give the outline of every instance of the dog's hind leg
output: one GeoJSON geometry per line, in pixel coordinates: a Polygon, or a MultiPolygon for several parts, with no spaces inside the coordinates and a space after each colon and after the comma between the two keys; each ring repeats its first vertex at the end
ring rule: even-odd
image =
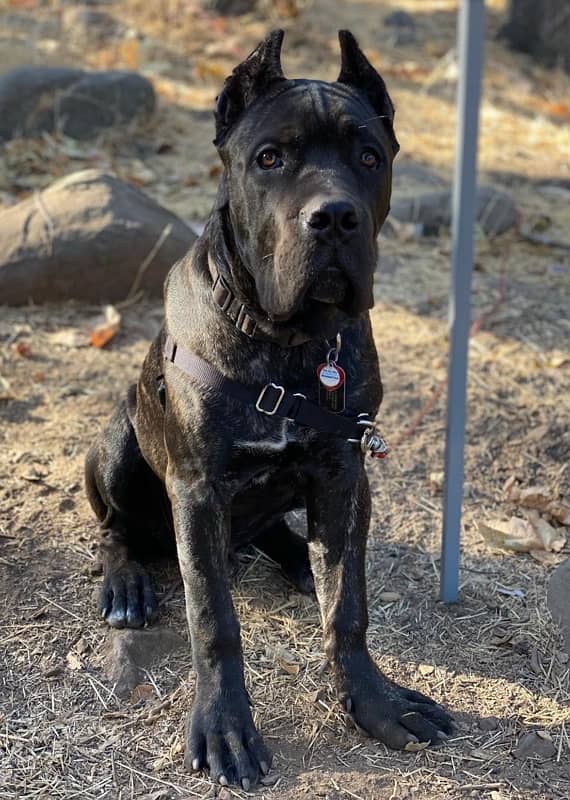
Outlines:
{"type": "Polygon", "coordinates": [[[143,459],[127,410],[127,403],[123,402],[115,410],[107,427],[102,432],[87,455],[85,473],[87,494],[92,507],[101,525],[102,533],[101,548],[104,578],[99,600],[99,609],[106,620],[112,627],[140,627],[151,622],[157,614],[157,603],[148,572],[140,562],[153,553],[158,542],[157,535],[167,527],[167,516],[164,511],[165,495],[161,483],[143,459]]]}
{"type": "Polygon", "coordinates": [[[311,594],[314,590],[314,580],[310,565],[307,541],[299,534],[290,528],[284,518],[276,522],[256,537],[252,543],[263,552],[280,565],[284,574],[301,593],[311,594]]]}

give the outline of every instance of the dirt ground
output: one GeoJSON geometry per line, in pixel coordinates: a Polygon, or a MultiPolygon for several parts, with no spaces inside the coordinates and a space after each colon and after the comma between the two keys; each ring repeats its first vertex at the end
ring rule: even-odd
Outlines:
{"type": "MultiPolygon", "coordinates": [[[[284,800],[415,799],[561,800],[570,796],[569,660],[546,606],[546,588],[552,569],[570,553],[570,547],[537,561],[531,555],[492,551],[478,532],[477,522],[512,514],[501,487],[512,474],[524,485],[540,484],[569,497],[570,255],[562,249],[528,243],[523,230],[540,225],[551,239],[569,239],[570,80],[557,72],[547,73],[495,41],[502,3],[490,2],[480,163],[485,179],[512,193],[521,213],[521,229],[491,242],[479,235],[473,291],[474,318],[481,322],[471,340],[461,598],[450,607],[438,602],[441,494],[431,474],[442,469],[446,403],[440,389],[446,371],[449,237],[383,239],[373,321],[387,393],[379,421],[395,448],[390,460],[369,466],[374,504],[368,559],[371,651],[389,676],[433,696],[452,710],[459,728],[444,748],[397,754],[352,730],[335,702],[328,673],[323,673],[317,602],[294,592],[271,563],[253,551],[243,556],[234,595],[241,620],[247,680],[258,725],[275,754],[272,781],[250,796],[284,800]],[[513,754],[522,736],[532,730],[554,745],[551,758],[517,759],[513,754]],[[421,408],[427,410],[414,431],[409,428],[421,408]]],[[[145,301],[124,309],[121,330],[105,350],[84,345],[84,326],[101,309],[76,305],[0,310],[0,798],[136,798],[247,797],[246,792],[213,788],[205,778],[185,774],[182,767],[183,723],[194,689],[189,650],[156,664],[138,697],[120,701],[102,668],[108,635],[93,602],[100,580],[96,550],[97,532],[82,486],[83,459],[90,442],[136,374],[162,315],[159,303],[145,301]]],[[[212,201],[218,174],[210,108],[223,76],[277,20],[275,12],[226,21],[202,16],[188,2],[143,3],[132,0],[106,8],[147,36],[143,43],[132,37],[105,47],[75,49],[52,22],[63,6],[10,3],[0,7],[0,70],[34,56],[38,63],[82,63],[92,66],[135,66],[152,77],[162,99],[156,120],[136,137],[125,131],[87,146],[56,138],[11,144],[0,152],[0,204],[7,205],[65,172],[102,164],[139,186],[188,221],[202,222],[212,201]]],[[[334,78],[337,61],[336,29],[351,27],[385,75],[396,102],[403,163],[414,159],[447,180],[452,172],[454,139],[453,88],[454,2],[326,2],[303,3],[280,3],[281,22],[289,29],[283,62],[288,73],[334,78]],[[393,44],[382,19],[398,6],[417,15],[417,42],[402,47],[393,44]]],[[[176,567],[163,565],[156,574],[163,622],[186,636],[183,595],[176,567]]]]}

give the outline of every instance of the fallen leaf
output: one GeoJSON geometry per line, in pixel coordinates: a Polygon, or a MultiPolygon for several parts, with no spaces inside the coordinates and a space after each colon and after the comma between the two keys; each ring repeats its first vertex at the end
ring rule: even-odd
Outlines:
{"type": "Polygon", "coordinates": [[[84,655],[91,649],[89,644],[84,637],[80,637],[80,638],[75,645],[75,649],[80,655],[84,655]]]}
{"type": "Polygon", "coordinates": [[[432,665],[424,664],[420,664],[418,668],[419,671],[422,676],[427,676],[433,674],[436,668],[432,665]]]}
{"type": "Polygon", "coordinates": [[[551,495],[545,487],[539,486],[532,486],[522,489],[518,493],[517,502],[520,506],[531,509],[541,510],[545,510],[552,498],[551,495]]]}
{"type": "Polygon", "coordinates": [[[79,656],[71,651],[67,653],[66,660],[68,667],[72,670],[80,670],[83,665],[81,660],[79,656]]]}
{"type": "Polygon", "coordinates": [[[147,683],[143,683],[138,685],[134,687],[130,695],[129,701],[133,704],[138,703],[142,701],[144,702],[154,697],[155,695],[155,690],[152,685],[147,683]]]}
{"type": "Polygon", "coordinates": [[[91,331],[90,338],[91,345],[102,349],[116,334],[120,328],[121,316],[117,309],[112,305],[107,305],[104,309],[103,317],[97,323],[91,331]]]}
{"type": "Polygon", "coordinates": [[[560,562],[561,556],[555,553],[543,550],[530,550],[529,553],[532,558],[538,562],[547,566],[555,566],[560,562]]]}
{"type": "Polygon", "coordinates": [[[193,71],[195,76],[198,80],[213,79],[217,81],[223,81],[227,76],[230,71],[225,63],[216,62],[211,60],[199,59],[195,62],[193,71]]]}
{"type": "Polygon", "coordinates": [[[300,670],[299,664],[293,664],[278,658],[279,665],[287,674],[292,675],[297,675],[300,670]]]}
{"type": "Polygon", "coordinates": [[[445,476],[443,471],[434,471],[429,474],[429,482],[431,489],[435,492],[443,492],[444,480],[445,476]]]}
{"type": "Polygon", "coordinates": [[[31,347],[29,343],[21,340],[22,341],[18,341],[15,347],[16,352],[20,357],[27,358],[32,358],[32,351],[31,347]]]}
{"type": "Polygon", "coordinates": [[[566,526],[570,525],[570,507],[562,502],[554,499],[547,507],[547,512],[550,516],[561,524],[566,526]]]}
{"type": "Polygon", "coordinates": [[[14,395],[12,394],[8,380],[0,376],[0,400],[9,400],[14,398],[14,395]]]}
{"type": "Polygon", "coordinates": [[[430,745],[430,741],[425,742],[409,742],[406,744],[404,749],[409,752],[419,752],[426,749],[430,745]]]}
{"type": "Polygon", "coordinates": [[[521,507],[540,511],[546,514],[563,525],[570,525],[570,507],[561,501],[556,497],[546,487],[540,486],[533,486],[521,488],[515,484],[515,477],[511,476],[503,486],[503,490],[507,499],[512,502],[521,507]]]}
{"type": "Polygon", "coordinates": [[[136,38],[128,38],[119,43],[119,50],[120,56],[125,65],[132,70],[137,70],[140,65],[140,41],[136,38]]]}
{"type": "Polygon", "coordinates": [[[503,486],[503,491],[507,498],[511,499],[511,491],[516,483],[516,475],[511,475],[505,482],[503,486]]]}
{"type": "Polygon", "coordinates": [[[570,364],[570,356],[566,353],[555,353],[549,358],[548,365],[554,368],[559,368],[570,364]]]}
{"type": "Polygon", "coordinates": [[[564,103],[560,102],[556,102],[552,103],[548,103],[546,106],[546,111],[551,115],[564,118],[570,120],[570,107],[564,103]]]}
{"type": "Polygon", "coordinates": [[[511,517],[508,521],[498,520],[492,520],[487,523],[479,522],[478,527],[479,532],[486,542],[493,547],[520,552],[529,552],[533,550],[543,550],[559,552],[565,544],[565,537],[561,531],[555,529],[535,512],[530,519],[523,519],[516,517],[511,517]]]}
{"type": "Polygon", "coordinates": [[[60,665],[56,665],[50,668],[49,668],[43,673],[45,678],[52,678],[59,677],[63,672],[63,667],[60,665]]]}
{"type": "Polygon", "coordinates": [[[566,537],[561,529],[555,528],[551,525],[535,511],[529,512],[529,520],[537,532],[543,544],[544,549],[557,553],[560,552],[566,543],[566,537]]]}

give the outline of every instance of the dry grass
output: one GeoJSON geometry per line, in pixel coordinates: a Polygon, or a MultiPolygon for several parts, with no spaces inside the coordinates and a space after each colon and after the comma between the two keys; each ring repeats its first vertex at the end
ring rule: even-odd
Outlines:
{"type": "MultiPolygon", "coordinates": [[[[524,556],[489,552],[476,530],[477,520],[510,512],[500,489],[510,473],[570,495],[568,420],[569,375],[559,356],[569,351],[568,255],[528,244],[514,234],[495,243],[479,238],[473,297],[475,317],[503,301],[472,339],[461,602],[449,608],[438,602],[441,497],[430,487],[429,474],[443,465],[444,397],[438,398],[413,435],[401,436],[445,375],[449,239],[384,240],[374,323],[387,391],[381,420],[388,439],[401,440],[389,462],[370,468],[375,503],[369,550],[370,645],[379,664],[391,677],[435,696],[453,710],[460,727],[445,748],[409,754],[391,752],[353,731],[334,701],[329,675],[324,673],[316,602],[293,593],[269,561],[254,551],[243,554],[234,594],[242,625],[247,678],[258,722],[276,757],[272,783],[254,796],[287,800],[368,798],[548,800],[570,796],[569,664],[544,602],[551,567],[524,556]],[[553,760],[520,762],[511,755],[523,731],[548,731],[557,750],[553,760]],[[398,593],[398,601],[385,602],[385,591],[398,593]]],[[[107,351],[64,346],[53,336],[64,327],[76,328],[97,309],[74,306],[2,310],[0,325],[0,376],[9,381],[11,399],[0,400],[0,654],[0,798],[142,798],[215,797],[216,791],[205,779],[184,774],[182,767],[183,721],[194,691],[189,651],[159,664],[147,675],[150,696],[133,703],[119,700],[103,671],[106,632],[96,615],[92,597],[97,588],[96,529],[82,491],[82,461],[94,434],[137,371],[161,314],[159,306],[143,303],[125,310],[122,332],[107,351]],[[31,344],[32,359],[18,357],[14,348],[20,340],[31,344]]],[[[0,154],[0,202],[8,203],[59,175],[90,164],[105,164],[189,220],[203,220],[213,198],[217,176],[209,110],[221,78],[264,32],[268,22],[254,16],[221,24],[190,12],[175,25],[171,21],[180,3],[144,4],[128,0],[109,8],[148,33],[140,51],[65,53],[66,60],[97,65],[113,57],[120,66],[135,57],[156,82],[162,102],[158,118],[135,142],[121,134],[84,147],[52,138],[37,144],[16,142],[0,154]],[[172,147],[167,156],[156,153],[160,144],[172,147]]],[[[413,156],[450,178],[455,134],[449,81],[440,81],[442,59],[453,45],[453,2],[353,2],[331,5],[314,0],[297,19],[284,20],[290,31],[285,63],[289,73],[334,77],[335,30],[344,25],[355,29],[384,70],[398,104],[398,129],[405,157],[413,156]],[[381,17],[396,5],[422,15],[419,46],[397,49],[386,39],[381,17]]],[[[489,40],[480,162],[485,170],[518,173],[510,182],[525,221],[547,214],[553,238],[568,238],[567,198],[537,187],[529,179],[568,176],[569,128],[547,110],[553,98],[568,103],[568,79],[535,67],[489,40]]],[[[164,565],[157,574],[163,621],[185,635],[183,597],[176,569],[164,565]]],[[[50,48],[36,36],[38,59],[50,48]]],[[[246,797],[244,792],[221,790],[220,797],[246,797]]]]}

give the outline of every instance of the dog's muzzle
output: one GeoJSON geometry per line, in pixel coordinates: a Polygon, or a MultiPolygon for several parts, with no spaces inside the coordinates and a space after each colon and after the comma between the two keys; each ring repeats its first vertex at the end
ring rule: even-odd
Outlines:
{"type": "Polygon", "coordinates": [[[318,301],[322,303],[333,305],[341,305],[346,298],[349,288],[349,282],[347,278],[339,268],[330,268],[322,271],[309,289],[307,294],[310,299],[318,301]]]}

